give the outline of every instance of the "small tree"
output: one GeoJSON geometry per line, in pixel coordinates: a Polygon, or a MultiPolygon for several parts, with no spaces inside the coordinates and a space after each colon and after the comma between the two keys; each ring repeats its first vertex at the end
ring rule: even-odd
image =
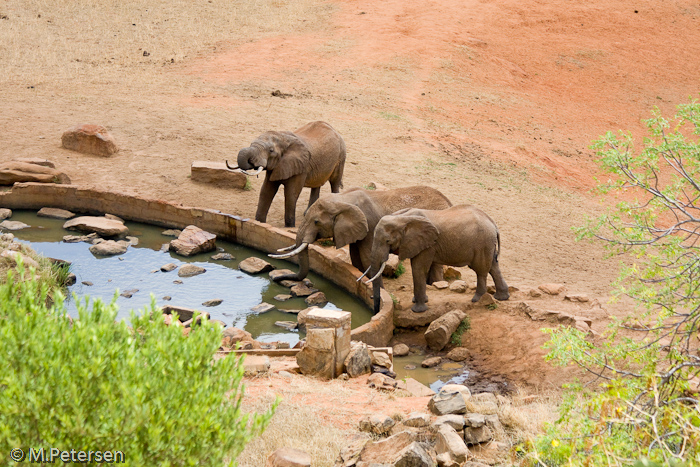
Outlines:
{"type": "Polygon", "coordinates": [[[153,306],[140,315],[131,313],[131,328],[123,321],[116,321],[117,306],[95,301],[88,311],[88,300],[78,305],[79,318],[73,322],[67,317],[61,293],[55,290],[53,306],[46,306],[47,286],[38,286],[35,279],[26,277],[20,265],[19,279],[9,271],[7,283],[0,285],[0,441],[0,452],[6,461],[11,450],[19,448],[28,456],[30,448],[94,451],[118,450],[124,454],[127,466],[220,466],[232,463],[248,441],[262,432],[272,417],[274,406],[266,414],[242,414],[242,359],[231,356],[217,360],[213,358],[220,344],[221,327],[205,320],[185,338],[178,327],[165,325],[162,315],[153,306]]]}
{"type": "Polygon", "coordinates": [[[602,385],[599,389],[574,385],[562,407],[562,416],[536,444],[530,454],[541,465],[630,465],[636,460],[641,465],[653,465],[654,461],[670,466],[682,461],[700,465],[700,419],[698,390],[700,363],[698,332],[700,325],[700,111],[700,105],[696,101],[680,106],[673,121],[663,118],[657,109],[646,123],[649,133],[638,152],[629,133],[608,133],[594,144],[603,169],[613,177],[600,187],[604,193],[619,193],[625,199],[609,212],[578,230],[579,238],[595,238],[605,241],[610,254],[633,253],[634,263],[624,267],[616,286],[619,293],[633,298],[640,306],[637,316],[612,324],[602,340],[604,344],[596,348],[577,329],[550,330],[549,357],[563,364],[574,362],[597,376],[602,385]]]}

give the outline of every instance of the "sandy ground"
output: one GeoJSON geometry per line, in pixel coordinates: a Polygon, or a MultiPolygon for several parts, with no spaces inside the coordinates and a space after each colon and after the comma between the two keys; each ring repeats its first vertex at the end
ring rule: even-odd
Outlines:
{"type": "MultiPolygon", "coordinates": [[[[0,162],[18,157],[47,157],[79,184],[253,216],[262,179],[251,179],[253,190],[247,191],[196,184],[188,180],[191,161],[232,159],[260,133],[270,129],[291,130],[315,119],[330,122],[344,138],[348,148],[344,187],[363,186],[374,180],[390,188],[423,183],[440,189],[455,203],[475,203],[493,217],[500,228],[502,243],[501,268],[508,283],[524,290],[547,282],[565,283],[569,292],[586,293],[602,306],[568,304],[559,298],[539,299],[542,307],[573,310],[595,319],[594,329],[603,329],[607,316],[631,313],[628,307],[608,303],[612,282],[617,276],[617,259],[604,261],[602,245],[575,241],[572,229],[613,202],[610,198],[601,203],[591,192],[598,171],[590,143],[605,131],[628,130],[637,138],[644,134],[643,120],[655,105],[667,116],[700,90],[700,4],[692,0],[646,1],[431,0],[418,3],[401,1],[339,0],[313,3],[295,17],[281,18],[280,32],[260,25],[259,33],[239,34],[163,64],[145,60],[122,66],[107,60],[93,67],[79,59],[73,77],[50,79],[50,69],[39,73],[19,72],[5,78],[0,99],[0,162]],[[80,154],[60,148],[61,133],[79,122],[107,125],[122,149],[110,159],[80,154]],[[93,77],[100,66],[109,72],[104,79],[93,77]],[[276,89],[289,97],[272,96],[276,89]]],[[[541,325],[495,310],[493,316],[475,315],[468,345],[488,373],[505,373],[513,382],[533,388],[556,387],[568,376],[543,364],[541,325]]],[[[283,226],[283,198],[278,194],[267,220],[275,226],[283,226]]],[[[11,1],[3,10],[2,27],[27,13],[11,1]]],[[[411,293],[397,289],[411,280],[408,274],[386,286],[407,304],[411,293]]],[[[433,303],[468,300],[467,296],[445,296],[446,292],[430,291],[433,303]]],[[[296,211],[299,220],[309,195],[305,190],[296,211]]],[[[464,268],[464,278],[474,281],[473,274],[464,268]]]]}

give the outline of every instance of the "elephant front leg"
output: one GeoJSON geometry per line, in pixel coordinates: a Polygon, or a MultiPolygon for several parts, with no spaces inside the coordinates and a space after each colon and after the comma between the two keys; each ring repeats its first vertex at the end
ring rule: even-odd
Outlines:
{"type": "Polygon", "coordinates": [[[411,259],[411,263],[414,292],[414,296],[413,300],[415,303],[411,308],[413,312],[419,313],[427,311],[428,307],[427,304],[428,299],[426,291],[426,281],[432,260],[428,255],[422,253],[411,259]]]}
{"type": "Polygon", "coordinates": [[[262,186],[259,196],[259,200],[255,220],[261,222],[265,222],[272,202],[278,190],[280,183],[276,182],[271,182],[269,179],[269,174],[268,172],[262,186]]]}
{"type": "Polygon", "coordinates": [[[288,180],[284,185],[285,203],[285,227],[295,227],[295,217],[296,205],[304,183],[304,179],[300,177],[294,177],[288,180]]]}

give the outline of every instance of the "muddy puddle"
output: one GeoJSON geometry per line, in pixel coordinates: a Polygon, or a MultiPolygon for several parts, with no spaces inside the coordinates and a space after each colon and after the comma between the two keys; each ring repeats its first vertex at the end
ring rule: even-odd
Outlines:
{"type": "MultiPolygon", "coordinates": [[[[138,245],[128,247],[126,253],[111,257],[96,257],[88,249],[91,245],[87,243],[63,243],[63,236],[80,234],[62,228],[65,221],[37,216],[34,211],[15,211],[10,220],[24,222],[32,227],[12,232],[18,240],[28,244],[41,255],[72,262],[71,270],[77,277],[77,283],[68,288],[69,293],[76,294],[79,300],[86,296],[109,302],[115,297],[115,293],[132,292],[130,298],[117,294],[116,302],[119,307],[119,318],[128,319],[131,310],[138,310],[150,305],[153,296],[157,306],[172,305],[199,309],[209,312],[212,318],[250,332],[254,338],[263,342],[282,341],[294,345],[304,335],[275,326],[275,321],[296,321],[296,316],[282,310],[299,310],[307,307],[303,298],[295,298],[285,301],[274,300],[275,295],[289,294],[289,289],[270,280],[267,273],[249,275],[237,269],[240,261],[252,256],[264,259],[279,269],[285,268],[296,270],[296,265],[280,260],[272,259],[262,252],[229,242],[217,240],[217,251],[184,258],[162,249],[172,238],[161,234],[166,229],[139,223],[125,222],[131,236],[138,237],[138,245]],[[178,268],[188,262],[206,268],[206,273],[191,277],[178,277],[178,268]],[[265,301],[278,308],[258,315],[251,308],[265,301]],[[211,256],[220,252],[231,253],[235,260],[212,260],[211,256]],[[161,272],[159,267],[172,262],[179,267],[171,272],[161,272]],[[206,300],[223,300],[219,306],[207,307],[202,305],[206,300]]],[[[308,278],[313,282],[314,288],[321,290],[330,302],[324,308],[345,310],[352,312],[352,327],[355,328],[369,321],[372,315],[371,310],[358,299],[318,275],[311,273],[308,278]]],[[[72,297],[65,303],[71,316],[77,314],[76,301],[72,297]]]]}

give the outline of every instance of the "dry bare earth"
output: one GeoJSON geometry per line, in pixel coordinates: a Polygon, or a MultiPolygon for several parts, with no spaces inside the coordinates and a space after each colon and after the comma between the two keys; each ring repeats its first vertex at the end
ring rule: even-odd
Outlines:
{"type": "MultiPolygon", "coordinates": [[[[253,190],[243,192],[194,184],[188,179],[190,161],[232,158],[256,136],[267,129],[292,129],[314,119],[329,121],[345,137],[348,147],[345,187],[378,181],[390,187],[421,183],[439,188],[456,203],[475,203],[488,212],[502,229],[502,268],[509,284],[523,287],[548,282],[565,282],[571,291],[599,297],[610,314],[628,313],[624,307],[604,304],[616,272],[614,263],[603,263],[601,246],[575,242],[570,229],[601,208],[587,190],[594,185],[595,164],[588,144],[606,130],[629,129],[636,137],[642,134],[641,120],[655,104],[668,115],[676,104],[698,94],[700,70],[700,7],[696,1],[628,1],[438,0],[422,2],[321,1],[166,1],[24,2],[9,0],[0,4],[0,161],[21,157],[48,157],[79,184],[253,216],[262,179],[252,179],[253,190]],[[60,149],[62,131],[83,121],[107,125],[123,149],[109,160],[60,149]],[[271,92],[278,89],[292,97],[272,97],[271,92]]],[[[539,327],[498,317],[490,331],[473,331],[474,346],[497,354],[503,347],[498,339],[517,330],[534,346],[513,352],[522,368],[541,359],[539,327]]],[[[283,206],[280,195],[268,217],[273,225],[282,226],[283,206]]],[[[387,286],[392,291],[409,280],[405,277],[387,286]]],[[[534,372],[518,376],[523,382],[536,376],[534,372]]],[[[434,302],[449,298],[431,291],[434,302]]],[[[300,219],[305,202],[302,198],[296,215],[300,219]]]]}

